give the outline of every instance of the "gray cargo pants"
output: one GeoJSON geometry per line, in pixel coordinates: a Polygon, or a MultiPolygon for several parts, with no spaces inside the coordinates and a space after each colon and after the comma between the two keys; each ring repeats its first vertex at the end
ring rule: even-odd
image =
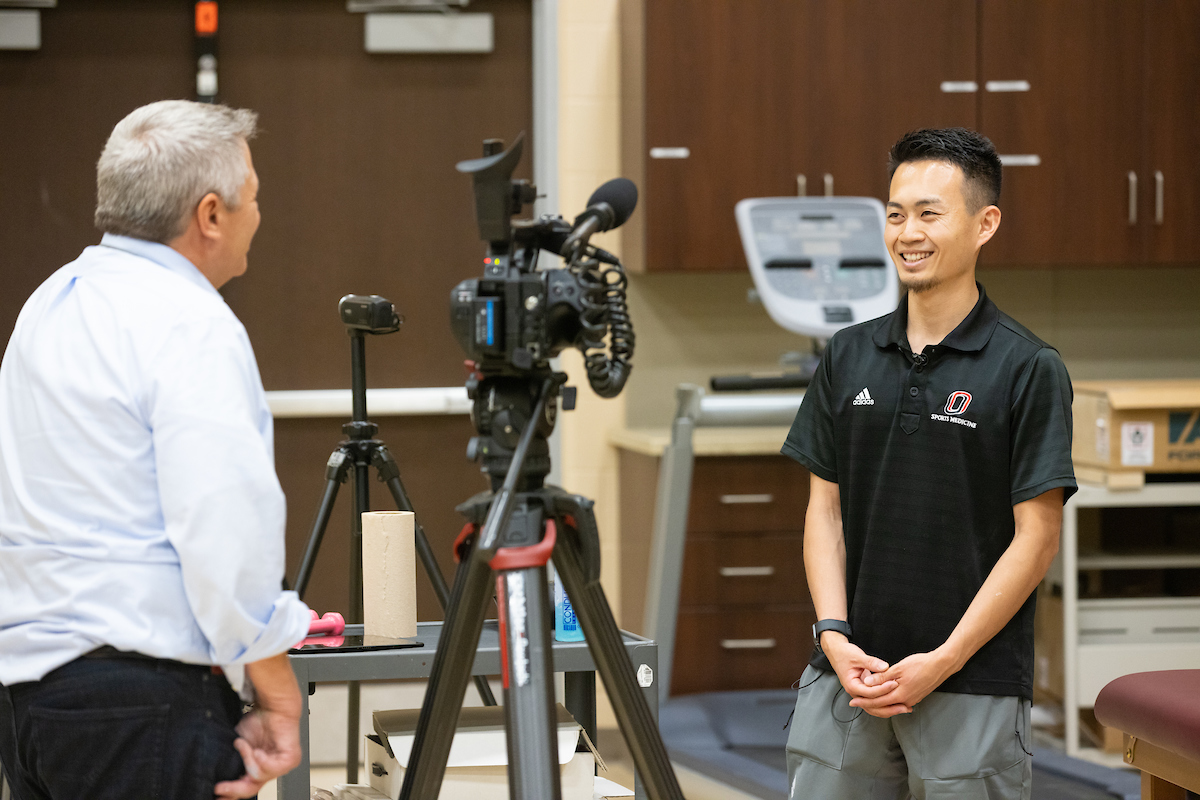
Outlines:
{"type": "Polygon", "coordinates": [[[882,720],[852,707],[835,674],[809,667],[804,672],[787,743],[790,800],[1029,800],[1031,795],[1032,763],[1030,737],[1030,701],[1016,697],[932,693],[910,713],[882,720]]]}

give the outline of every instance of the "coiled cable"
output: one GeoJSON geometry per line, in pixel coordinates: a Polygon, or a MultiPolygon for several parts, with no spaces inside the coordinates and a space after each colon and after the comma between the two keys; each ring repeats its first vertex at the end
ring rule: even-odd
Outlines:
{"type": "Polygon", "coordinates": [[[631,361],[635,343],[635,336],[627,304],[628,279],[621,264],[604,264],[589,254],[572,262],[571,267],[583,289],[582,304],[584,308],[580,318],[582,329],[578,346],[584,356],[586,370],[590,386],[600,397],[613,398],[622,391],[632,369],[631,361]]]}

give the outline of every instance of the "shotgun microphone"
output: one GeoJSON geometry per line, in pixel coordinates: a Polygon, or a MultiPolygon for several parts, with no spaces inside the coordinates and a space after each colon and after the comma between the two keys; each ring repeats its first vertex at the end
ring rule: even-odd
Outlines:
{"type": "Polygon", "coordinates": [[[563,243],[560,254],[569,259],[573,258],[585,247],[593,234],[610,230],[620,226],[631,216],[637,204],[638,192],[634,183],[626,178],[616,178],[607,182],[594,191],[588,201],[587,208],[574,220],[571,232],[563,243]]]}

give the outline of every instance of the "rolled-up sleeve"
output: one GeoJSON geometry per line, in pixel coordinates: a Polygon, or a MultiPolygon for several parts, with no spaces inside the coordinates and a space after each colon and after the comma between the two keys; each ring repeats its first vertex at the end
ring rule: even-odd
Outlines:
{"type": "Polygon", "coordinates": [[[274,469],[270,417],[265,415],[261,383],[244,330],[230,315],[229,319],[206,319],[174,326],[155,360],[148,404],[162,512],[168,540],[177,553],[186,597],[215,664],[246,664],[282,653],[306,636],[310,612],[294,592],[281,590],[285,566],[285,500],[274,469]]]}

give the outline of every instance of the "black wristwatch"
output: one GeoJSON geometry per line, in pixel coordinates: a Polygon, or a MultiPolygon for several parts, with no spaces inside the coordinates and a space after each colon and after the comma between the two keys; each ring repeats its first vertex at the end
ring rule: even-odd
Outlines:
{"type": "Polygon", "coordinates": [[[813,626],[813,635],[816,646],[820,647],[820,637],[823,632],[828,631],[834,631],[843,634],[849,639],[851,638],[851,627],[847,621],[831,619],[817,621],[813,626]]]}

